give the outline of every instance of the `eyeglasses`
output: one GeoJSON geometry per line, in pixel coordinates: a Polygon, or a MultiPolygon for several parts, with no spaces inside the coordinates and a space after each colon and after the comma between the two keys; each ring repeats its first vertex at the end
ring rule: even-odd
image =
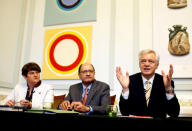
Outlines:
{"type": "Polygon", "coordinates": [[[150,64],[154,64],[156,62],[153,60],[149,60],[144,59],[140,60],[141,65],[142,64],[146,64],[148,62],[150,64]]]}
{"type": "Polygon", "coordinates": [[[85,74],[88,73],[94,73],[96,71],[92,70],[83,70],[85,71],[81,71],[79,72],[85,74]]]}

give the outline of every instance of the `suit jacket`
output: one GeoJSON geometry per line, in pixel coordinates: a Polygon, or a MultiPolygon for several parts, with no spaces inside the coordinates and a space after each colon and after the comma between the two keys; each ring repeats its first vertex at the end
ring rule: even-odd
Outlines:
{"type": "MultiPolygon", "coordinates": [[[[106,109],[107,105],[110,105],[110,87],[106,83],[94,80],[94,81],[90,90],[88,94],[88,95],[85,106],[91,106],[93,109],[93,114],[104,114],[106,113],[106,109]]],[[[83,89],[82,83],[80,83],[70,86],[69,92],[65,100],[69,100],[71,102],[80,102],[82,101],[82,97],[83,89]]]]}
{"type": "MultiPolygon", "coordinates": [[[[176,94],[171,100],[167,100],[166,95],[165,89],[162,76],[158,74],[155,74],[155,75],[152,87],[149,103],[148,108],[147,106],[145,98],[144,88],[143,86],[143,82],[142,78],[141,73],[138,73],[131,76],[130,76],[129,95],[128,99],[126,101],[121,95],[119,104],[121,113],[123,115],[131,115],[145,116],[160,117],[166,117],[167,114],[172,117],[177,117],[179,114],[180,108],[176,94]]],[[[174,83],[172,80],[172,86],[174,89],[174,83]]]]}

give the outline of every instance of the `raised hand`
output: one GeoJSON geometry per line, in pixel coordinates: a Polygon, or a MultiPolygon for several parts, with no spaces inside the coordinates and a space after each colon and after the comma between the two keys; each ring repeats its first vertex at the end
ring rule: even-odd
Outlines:
{"type": "Polygon", "coordinates": [[[121,67],[116,67],[116,76],[120,83],[123,89],[123,93],[124,92],[128,90],[130,80],[129,79],[129,74],[127,71],[125,76],[124,77],[121,69],[121,67]]]}
{"type": "Polygon", "coordinates": [[[166,91],[171,90],[173,89],[171,85],[171,83],[173,72],[173,67],[174,66],[170,65],[169,71],[167,75],[165,73],[163,70],[161,71],[163,78],[163,80],[165,88],[166,91]]]}

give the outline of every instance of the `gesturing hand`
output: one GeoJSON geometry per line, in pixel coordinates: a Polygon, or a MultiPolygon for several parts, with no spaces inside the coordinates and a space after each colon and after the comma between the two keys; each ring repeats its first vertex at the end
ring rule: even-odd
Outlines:
{"type": "Polygon", "coordinates": [[[123,89],[123,93],[124,92],[128,90],[130,80],[129,79],[129,74],[127,71],[125,76],[124,77],[121,69],[121,67],[116,67],[116,76],[120,83],[123,89]]]}
{"type": "Polygon", "coordinates": [[[170,65],[169,71],[167,75],[165,73],[163,70],[161,71],[163,78],[163,80],[165,88],[166,91],[171,90],[172,90],[171,82],[173,73],[173,67],[174,66],[170,65]]]}

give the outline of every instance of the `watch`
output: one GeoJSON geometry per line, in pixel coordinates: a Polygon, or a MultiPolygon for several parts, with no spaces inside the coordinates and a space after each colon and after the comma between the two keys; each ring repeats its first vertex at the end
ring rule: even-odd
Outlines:
{"type": "Polygon", "coordinates": [[[168,90],[165,92],[169,94],[170,93],[174,93],[174,92],[173,88],[172,90],[168,90]]]}

